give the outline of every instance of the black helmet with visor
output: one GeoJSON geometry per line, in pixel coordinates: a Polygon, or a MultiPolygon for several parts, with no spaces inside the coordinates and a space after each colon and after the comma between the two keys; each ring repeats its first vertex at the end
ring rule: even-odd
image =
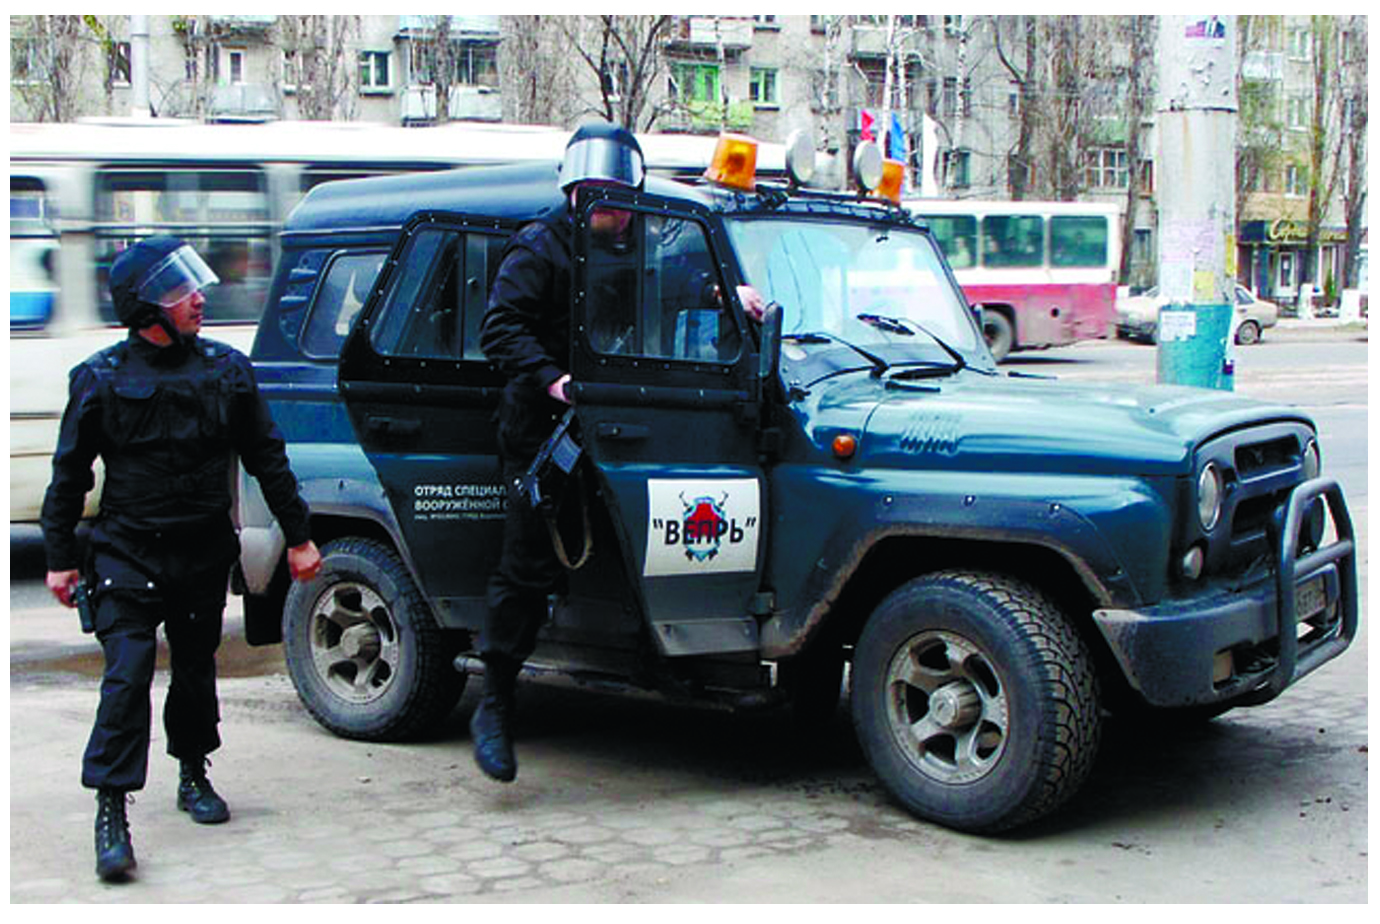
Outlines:
{"type": "Polygon", "coordinates": [[[219,281],[217,276],[191,246],[178,238],[167,236],[153,236],[137,242],[117,256],[112,265],[109,278],[110,289],[117,317],[121,324],[137,330],[159,322],[165,310],[193,293],[219,281]]]}
{"type": "Polygon", "coordinates": [[[565,192],[576,183],[594,181],[612,183],[640,190],[646,177],[643,153],[634,135],[623,127],[606,123],[592,123],[578,128],[568,142],[559,175],[559,187],[565,192]]]}

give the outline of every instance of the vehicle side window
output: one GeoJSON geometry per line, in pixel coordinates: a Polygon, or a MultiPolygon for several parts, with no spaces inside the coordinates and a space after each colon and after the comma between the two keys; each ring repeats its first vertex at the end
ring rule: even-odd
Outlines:
{"type": "Polygon", "coordinates": [[[428,228],[418,231],[407,248],[373,332],[373,345],[379,353],[386,355],[458,359],[483,359],[479,336],[492,273],[501,252],[503,238],[493,235],[467,233],[445,228],[428,228]]]}
{"type": "Polygon", "coordinates": [[[588,235],[588,334],[591,346],[598,352],[695,361],[728,362],[736,358],[742,341],[712,255],[705,227],[693,219],[654,214],[634,213],[625,230],[615,235],[601,234],[596,222],[588,235]]]}
{"type": "Polygon", "coordinates": [[[977,241],[977,221],[974,216],[926,215],[925,220],[942,249],[952,269],[964,269],[973,267],[976,263],[977,241]]]}
{"type": "Polygon", "coordinates": [[[984,250],[982,260],[984,266],[995,267],[1037,267],[1043,265],[1043,218],[1038,216],[994,215],[982,219],[983,244],[984,250]]]}
{"type": "Polygon", "coordinates": [[[1107,265],[1108,253],[1108,223],[1106,218],[1097,216],[1058,216],[1050,218],[1050,233],[1051,265],[1057,267],[1100,267],[1107,265]]]}
{"type": "Polygon", "coordinates": [[[386,254],[381,252],[340,255],[332,261],[318,289],[305,325],[301,340],[301,348],[306,355],[318,358],[332,358],[337,357],[355,319],[362,308],[383,264],[386,254]]]}

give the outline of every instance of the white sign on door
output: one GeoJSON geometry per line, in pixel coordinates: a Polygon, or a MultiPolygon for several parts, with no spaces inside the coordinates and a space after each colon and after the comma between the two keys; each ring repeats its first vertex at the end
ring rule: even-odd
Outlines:
{"type": "Polygon", "coordinates": [[[760,488],[757,479],[714,479],[692,480],[648,480],[649,516],[644,576],[656,576],[755,571],[760,532],[760,488]]]}

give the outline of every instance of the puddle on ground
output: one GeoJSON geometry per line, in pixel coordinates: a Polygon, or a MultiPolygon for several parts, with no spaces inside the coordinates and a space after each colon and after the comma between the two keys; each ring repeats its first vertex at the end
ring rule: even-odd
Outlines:
{"type": "MultiPolygon", "coordinates": [[[[281,644],[255,647],[249,646],[243,638],[238,636],[228,636],[223,638],[216,657],[218,678],[235,678],[263,676],[287,672],[281,644]]],[[[10,673],[12,677],[37,674],[66,673],[99,678],[103,674],[104,660],[100,651],[89,651],[52,658],[35,659],[18,662],[11,660],[10,673]]],[[[166,640],[159,634],[156,670],[165,672],[168,668],[168,654],[166,640]]]]}

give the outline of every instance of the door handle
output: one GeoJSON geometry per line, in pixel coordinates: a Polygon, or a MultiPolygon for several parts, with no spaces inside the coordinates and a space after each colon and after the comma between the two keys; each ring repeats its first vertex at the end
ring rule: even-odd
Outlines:
{"type": "Polygon", "coordinates": [[[600,440],[621,441],[637,441],[644,440],[650,437],[650,427],[642,425],[632,425],[615,422],[601,422],[596,427],[596,435],[600,440]]]}
{"type": "Polygon", "coordinates": [[[368,433],[376,436],[413,437],[420,433],[422,426],[420,420],[409,418],[399,418],[375,415],[366,415],[365,420],[365,428],[368,433]]]}

